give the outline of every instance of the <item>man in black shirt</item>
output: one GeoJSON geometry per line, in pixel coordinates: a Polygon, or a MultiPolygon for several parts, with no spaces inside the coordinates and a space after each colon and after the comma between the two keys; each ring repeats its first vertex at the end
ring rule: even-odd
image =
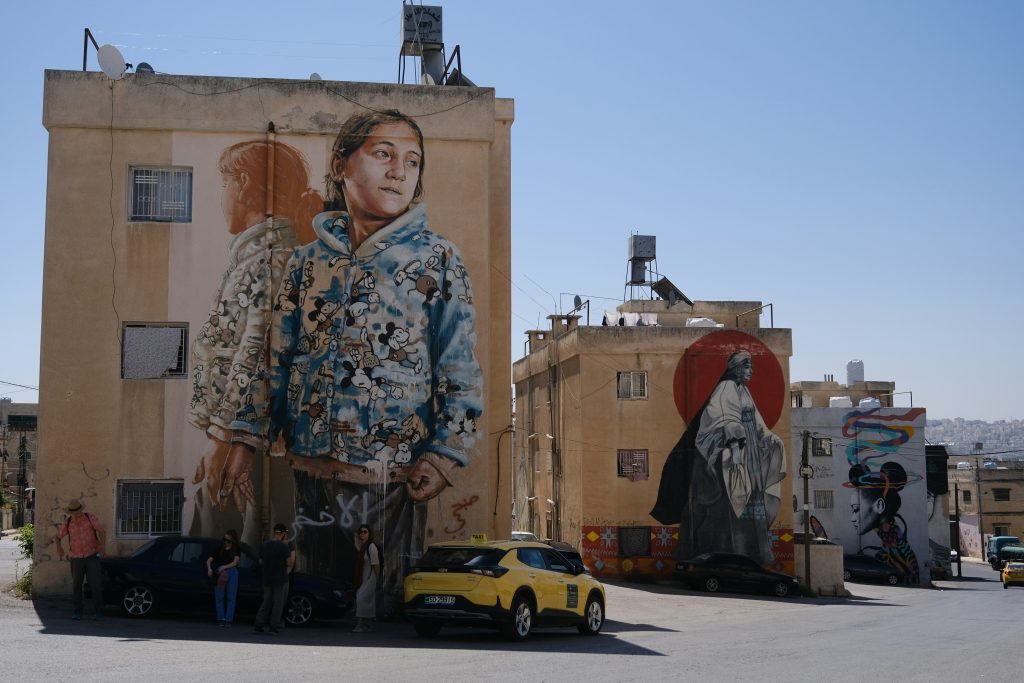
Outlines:
{"type": "Polygon", "coordinates": [[[285,525],[278,523],[274,527],[271,539],[263,542],[260,552],[260,561],[262,570],[264,597],[256,618],[255,631],[261,633],[266,632],[269,625],[269,633],[276,634],[283,625],[282,616],[288,592],[289,575],[294,565],[295,553],[286,542],[288,531],[285,525]]]}

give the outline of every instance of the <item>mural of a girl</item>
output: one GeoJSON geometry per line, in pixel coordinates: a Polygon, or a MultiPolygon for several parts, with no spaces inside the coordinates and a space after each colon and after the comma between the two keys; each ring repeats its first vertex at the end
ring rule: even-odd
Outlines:
{"type": "Polygon", "coordinates": [[[668,457],[662,476],[657,504],[650,514],[664,524],[680,522],[680,538],[676,555],[682,560],[704,552],[728,552],[746,555],[767,566],[775,561],[770,529],[779,509],[784,468],[784,443],[765,424],[747,385],[753,375],[753,360],[750,351],[741,349],[730,354],[724,372],[707,400],[689,424],[683,436],[668,457]]]}
{"type": "Polygon", "coordinates": [[[327,198],[342,210],[322,213],[312,221],[317,239],[293,254],[272,310],[268,395],[248,395],[255,410],[250,414],[240,413],[233,424],[236,443],[254,453],[255,439],[272,441],[282,434],[295,478],[296,531],[300,566],[304,571],[329,576],[350,576],[355,563],[355,534],[362,523],[372,528],[382,544],[385,594],[401,600],[402,566],[422,550],[426,516],[424,504],[454,482],[459,469],[467,464],[482,406],[482,373],[475,356],[474,306],[469,276],[456,246],[428,228],[426,207],[421,201],[425,154],[422,132],[412,119],[396,111],[370,111],[351,116],[342,126],[333,146],[327,198]],[[259,417],[269,416],[269,433],[259,417]]]}
{"type": "Polygon", "coordinates": [[[223,516],[242,515],[243,540],[254,547],[260,541],[250,460],[230,456],[231,423],[265,392],[265,381],[261,377],[269,335],[272,299],[284,277],[285,265],[297,246],[312,239],[311,218],[322,209],[322,196],[310,186],[308,168],[301,153],[285,143],[263,139],[237,143],[223,150],[218,165],[222,178],[222,210],[231,238],[228,265],[207,317],[192,346],[192,395],[187,418],[191,425],[205,432],[209,446],[198,462],[193,484],[199,486],[191,530],[195,534],[211,534],[239,522],[223,516]],[[273,152],[273,193],[268,206],[268,167],[273,152]]]}
{"type": "Polygon", "coordinates": [[[872,546],[861,547],[862,551],[875,551],[876,557],[902,572],[907,583],[913,585],[919,583],[920,577],[917,557],[907,539],[906,522],[899,513],[901,506],[901,492],[908,483],[908,476],[903,466],[896,462],[884,462],[877,471],[862,462],[851,466],[848,477],[849,485],[855,489],[851,495],[851,522],[861,538],[874,530],[882,547],[872,546]]]}

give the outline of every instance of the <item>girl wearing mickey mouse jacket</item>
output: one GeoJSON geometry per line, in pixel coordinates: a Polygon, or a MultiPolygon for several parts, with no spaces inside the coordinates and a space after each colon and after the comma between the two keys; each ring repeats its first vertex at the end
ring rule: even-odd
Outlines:
{"type": "Polygon", "coordinates": [[[296,478],[296,507],[300,520],[299,557],[305,550],[307,572],[336,574],[354,546],[354,534],[363,522],[373,527],[385,550],[385,592],[400,593],[402,557],[421,551],[424,516],[413,514],[416,505],[434,497],[452,483],[457,468],[466,465],[482,407],[482,373],[474,353],[475,338],[473,296],[468,274],[455,245],[428,228],[425,205],[413,202],[422,194],[423,136],[415,122],[398,112],[370,112],[352,116],[343,126],[334,145],[330,191],[345,210],[322,213],[313,220],[318,240],[297,250],[286,268],[286,277],[272,308],[268,405],[253,404],[239,413],[233,425],[236,445],[253,448],[264,442],[260,423],[269,414],[269,441],[282,434],[296,478]],[[340,528],[343,538],[330,538],[340,528]]]}

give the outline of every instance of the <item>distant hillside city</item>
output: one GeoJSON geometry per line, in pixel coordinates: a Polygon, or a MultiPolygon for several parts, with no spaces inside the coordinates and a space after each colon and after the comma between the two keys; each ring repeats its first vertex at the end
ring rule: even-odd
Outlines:
{"type": "Polygon", "coordinates": [[[998,458],[1024,458],[1024,420],[1017,420],[989,422],[959,418],[950,419],[928,419],[926,425],[926,439],[929,444],[945,444],[948,452],[953,455],[969,455],[975,453],[976,444],[981,444],[981,454],[991,454],[998,458]]]}

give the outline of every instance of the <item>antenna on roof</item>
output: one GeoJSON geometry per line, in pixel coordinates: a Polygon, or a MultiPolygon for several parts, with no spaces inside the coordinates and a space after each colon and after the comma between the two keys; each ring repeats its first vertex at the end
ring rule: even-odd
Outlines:
{"type": "Polygon", "coordinates": [[[85,28],[83,51],[83,71],[87,71],[88,47],[90,41],[97,51],[97,57],[101,70],[112,80],[119,80],[132,65],[124,61],[124,57],[118,49],[112,45],[106,44],[102,46],[98,45],[89,28],[85,28]]]}

